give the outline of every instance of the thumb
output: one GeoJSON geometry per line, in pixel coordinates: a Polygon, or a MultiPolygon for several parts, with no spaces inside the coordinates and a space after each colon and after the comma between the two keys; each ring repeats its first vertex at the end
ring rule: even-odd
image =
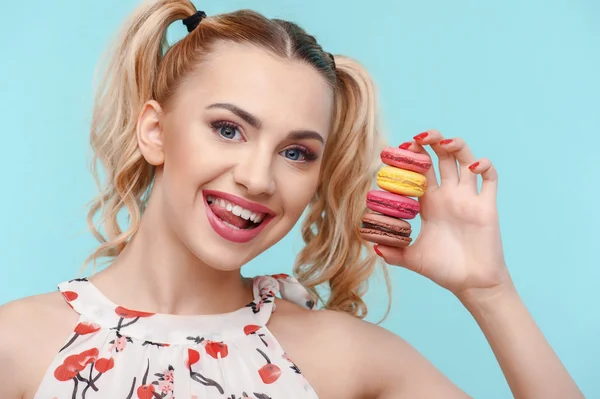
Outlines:
{"type": "Polygon", "coordinates": [[[417,272],[420,266],[418,261],[413,255],[413,250],[412,246],[402,247],[401,248],[388,246],[380,244],[374,246],[375,252],[386,261],[385,262],[391,265],[400,266],[413,271],[417,272]]]}

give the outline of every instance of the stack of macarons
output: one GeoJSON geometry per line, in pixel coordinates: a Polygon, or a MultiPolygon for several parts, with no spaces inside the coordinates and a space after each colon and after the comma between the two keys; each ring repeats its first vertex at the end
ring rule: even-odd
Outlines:
{"type": "Polygon", "coordinates": [[[376,180],[377,184],[382,190],[372,190],[367,194],[366,205],[372,212],[366,213],[362,219],[362,226],[360,233],[363,239],[375,243],[395,247],[404,247],[409,245],[412,240],[411,235],[411,225],[406,220],[415,218],[420,211],[419,201],[410,197],[421,197],[427,189],[427,179],[424,174],[432,165],[429,155],[416,153],[399,148],[387,147],[381,153],[381,159],[385,165],[378,172],[376,180]]]}

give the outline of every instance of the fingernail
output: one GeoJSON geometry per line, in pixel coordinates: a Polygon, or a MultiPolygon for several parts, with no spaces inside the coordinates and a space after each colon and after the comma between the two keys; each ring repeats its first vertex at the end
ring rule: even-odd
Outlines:
{"type": "Polygon", "coordinates": [[[452,140],[454,139],[443,139],[445,140],[441,140],[439,143],[443,145],[449,144],[454,141],[452,140]]]}
{"type": "Polygon", "coordinates": [[[428,136],[428,132],[423,132],[413,137],[416,140],[421,140],[428,136]]]}
{"type": "Polygon", "coordinates": [[[372,248],[374,248],[374,250],[378,256],[383,257],[382,253],[379,251],[381,250],[379,250],[377,245],[376,245],[372,248]]]}
{"type": "Polygon", "coordinates": [[[411,145],[413,143],[409,142],[406,142],[402,144],[398,147],[401,149],[407,150],[411,145]]]}
{"type": "Polygon", "coordinates": [[[471,165],[469,167],[470,170],[474,170],[480,163],[481,162],[476,162],[471,165]]]}

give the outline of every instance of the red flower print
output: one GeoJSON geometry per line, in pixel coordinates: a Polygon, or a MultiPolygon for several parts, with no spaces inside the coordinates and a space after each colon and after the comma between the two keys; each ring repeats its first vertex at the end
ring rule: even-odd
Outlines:
{"type": "Polygon", "coordinates": [[[146,384],[148,385],[143,385],[137,388],[137,395],[139,399],[153,399],[155,390],[154,385],[150,384],[146,384]]]}
{"type": "Polygon", "coordinates": [[[172,368],[170,367],[169,369],[165,370],[162,374],[162,378],[166,381],[173,382],[174,380],[174,373],[172,368]]]}
{"type": "Polygon", "coordinates": [[[255,325],[248,325],[244,327],[244,333],[247,335],[255,334],[260,338],[264,345],[268,347],[268,346],[267,342],[262,338],[266,335],[264,334],[256,334],[261,328],[261,326],[255,325]]]}
{"type": "Polygon", "coordinates": [[[288,274],[282,273],[278,273],[280,274],[274,274],[270,276],[274,278],[277,279],[286,279],[290,277],[288,274]]]}
{"type": "Polygon", "coordinates": [[[141,318],[150,317],[154,315],[155,315],[155,313],[136,311],[132,310],[119,306],[115,309],[116,314],[120,317],[125,319],[132,318],[141,318]]]}
{"type": "Polygon", "coordinates": [[[70,340],[61,348],[59,352],[61,352],[72,344],[79,336],[84,335],[91,334],[100,330],[100,326],[93,323],[82,322],[77,324],[74,330],[74,334],[70,340]]]}
{"type": "Polygon", "coordinates": [[[70,291],[64,291],[62,293],[67,302],[70,302],[75,300],[78,298],[78,294],[76,292],[70,291]]]}
{"type": "Polygon", "coordinates": [[[255,325],[246,325],[244,328],[244,333],[247,335],[253,334],[257,332],[257,331],[261,329],[261,326],[255,325]]]}
{"type": "Polygon", "coordinates": [[[128,342],[134,342],[130,339],[132,338],[122,336],[118,334],[117,333],[117,338],[109,342],[112,344],[109,349],[112,353],[114,351],[119,352],[123,351],[127,345],[128,342]]]}
{"type": "Polygon", "coordinates": [[[131,325],[137,322],[141,318],[146,318],[155,315],[155,313],[137,311],[128,309],[121,306],[118,306],[115,310],[115,312],[120,318],[116,327],[117,333],[123,328],[131,325]],[[134,319],[127,323],[123,324],[124,319],[134,319]]]}
{"type": "Polygon", "coordinates": [[[75,327],[74,332],[79,335],[85,335],[90,334],[96,332],[100,330],[100,326],[96,324],[92,323],[81,322],[75,327]]]}
{"type": "Polygon", "coordinates": [[[270,384],[278,380],[281,374],[281,369],[276,365],[271,363],[271,362],[267,355],[259,349],[257,347],[257,351],[264,357],[267,362],[267,364],[259,369],[258,372],[262,380],[266,384],[270,384]]]}
{"type": "Polygon", "coordinates": [[[110,370],[114,367],[114,360],[112,357],[108,359],[106,358],[101,358],[96,361],[95,365],[95,369],[100,373],[105,373],[110,370]]]}
{"type": "Polygon", "coordinates": [[[54,373],[55,378],[59,381],[67,381],[74,378],[90,363],[94,362],[98,356],[99,352],[97,348],[92,348],[79,354],[68,356],[61,365],[57,367],[54,373]]]}
{"type": "Polygon", "coordinates": [[[173,383],[169,381],[158,381],[156,385],[157,385],[158,390],[164,395],[166,395],[172,392],[173,390],[173,383]]]}
{"type": "MultiPolygon", "coordinates": [[[[138,399],[151,399],[155,398],[155,386],[151,383],[147,384],[147,380],[150,369],[150,361],[148,358],[147,363],[147,367],[141,382],[141,384],[136,391],[138,399]]],[[[130,392],[126,399],[131,399],[135,385],[136,379],[134,376],[133,383],[130,392]]],[[[160,395],[157,397],[161,397],[160,395]]]]}
{"type": "Polygon", "coordinates": [[[262,380],[265,384],[270,384],[276,381],[281,375],[281,371],[279,367],[273,364],[267,364],[258,371],[260,376],[262,380]]]}
{"type": "Polygon", "coordinates": [[[188,360],[185,365],[189,368],[190,374],[190,378],[195,381],[203,385],[208,386],[214,386],[218,390],[220,394],[224,394],[224,389],[215,381],[209,378],[205,377],[201,374],[192,370],[192,366],[200,360],[200,353],[197,351],[192,349],[188,349],[188,360]]]}
{"type": "Polygon", "coordinates": [[[214,358],[217,359],[220,353],[220,357],[223,358],[227,357],[228,353],[228,349],[227,345],[222,342],[218,342],[207,340],[205,344],[205,349],[207,353],[208,354],[214,358]]]}
{"type": "Polygon", "coordinates": [[[189,368],[200,360],[200,353],[197,351],[192,349],[188,349],[188,358],[187,367],[189,368]]]}

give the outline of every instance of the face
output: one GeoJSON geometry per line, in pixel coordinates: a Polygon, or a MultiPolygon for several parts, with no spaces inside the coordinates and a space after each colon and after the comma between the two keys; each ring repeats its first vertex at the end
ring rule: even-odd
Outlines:
{"type": "Polygon", "coordinates": [[[147,104],[140,119],[138,137],[142,151],[149,162],[158,166],[156,180],[146,213],[158,213],[178,240],[198,259],[209,266],[222,270],[235,270],[278,241],[291,230],[314,195],[317,187],[321,162],[331,123],[334,91],[314,68],[296,61],[282,60],[262,50],[240,45],[223,43],[182,86],[166,110],[156,103],[147,104]]]}

